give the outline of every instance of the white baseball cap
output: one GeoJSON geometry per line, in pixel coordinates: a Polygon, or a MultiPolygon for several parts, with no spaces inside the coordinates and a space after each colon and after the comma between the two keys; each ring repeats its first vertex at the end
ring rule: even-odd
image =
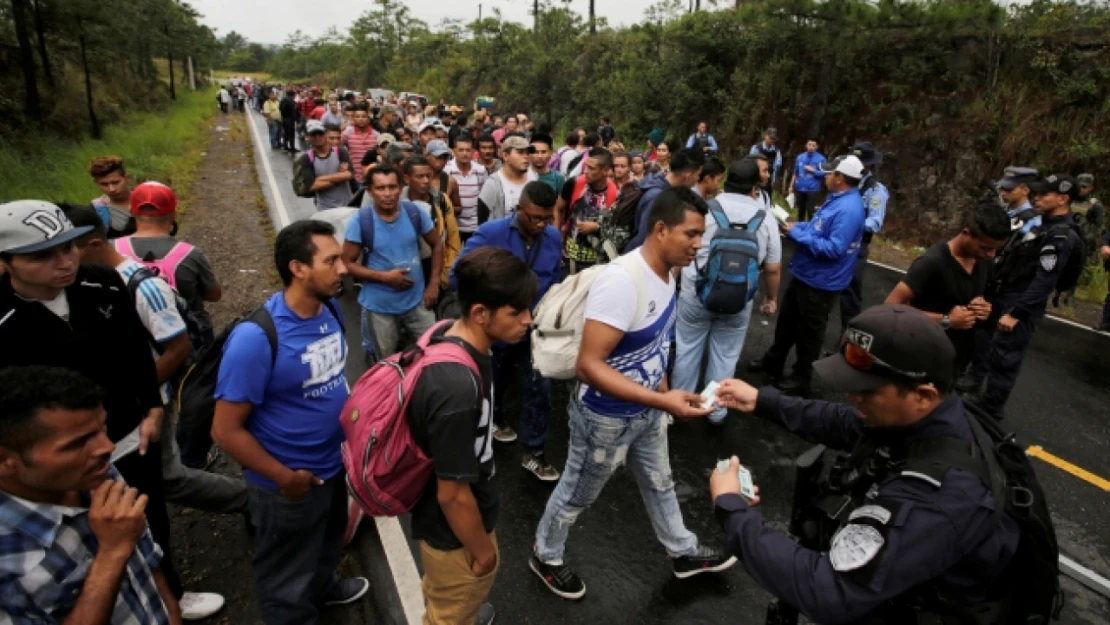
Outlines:
{"type": "Polygon", "coordinates": [[[860,159],[853,155],[845,155],[837,157],[831,161],[827,161],[821,164],[821,168],[826,175],[830,173],[837,172],[854,179],[859,179],[863,177],[864,173],[864,167],[860,159]]]}
{"type": "Polygon", "coordinates": [[[52,203],[39,200],[20,200],[0,204],[0,252],[16,255],[28,254],[52,248],[74,240],[92,231],[93,226],[74,227],[61,208],[52,203]]]}

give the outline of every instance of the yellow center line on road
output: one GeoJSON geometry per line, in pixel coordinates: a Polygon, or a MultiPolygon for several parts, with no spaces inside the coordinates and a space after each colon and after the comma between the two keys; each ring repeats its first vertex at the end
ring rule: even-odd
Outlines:
{"type": "Polygon", "coordinates": [[[1107,492],[1110,492],[1110,480],[1098,476],[1076,465],[1045,451],[1042,447],[1033,445],[1026,450],[1027,455],[1037,458],[1089,483],[1107,492]]]}

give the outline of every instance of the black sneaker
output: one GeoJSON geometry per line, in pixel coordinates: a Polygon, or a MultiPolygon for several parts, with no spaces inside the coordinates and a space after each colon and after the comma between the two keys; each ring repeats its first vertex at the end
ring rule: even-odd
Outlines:
{"type": "Polygon", "coordinates": [[[493,625],[496,614],[494,607],[489,603],[483,603],[480,607],[478,615],[475,622],[475,625],[493,625]]]}
{"type": "Polygon", "coordinates": [[[568,566],[564,564],[554,565],[545,564],[533,555],[529,561],[530,568],[545,584],[554,594],[566,599],[577,600],[584,596],[586,588],[580,577],[568,566]]]}
{"type": "Polygon", "coordinates": [[[370,583],[368,579],[364,577],[357,577],[355,578],[340,578],[325,595],[324,600],[324,605],[337,605],[348,604],[358,600],[366,594],[370,587],[370,583]]]}
{"type": "Polygon", "coordinates": [[[697,553],[691,556],[673,558],[674,575],[680,579],[685,579],[699,574],[721,572],[735,565],[737,561],[736,557],[702,545],[698,548],[697,553]]]}

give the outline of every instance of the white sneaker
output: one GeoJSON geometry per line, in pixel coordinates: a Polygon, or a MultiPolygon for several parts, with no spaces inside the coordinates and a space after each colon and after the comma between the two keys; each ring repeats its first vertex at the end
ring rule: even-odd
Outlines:
{"type": "Polygon", "coordinates": [[[185,592],[179,602],[183,620],[200,620],[212,615],[221,610],[225,603],[224,597],[215,593],[205,593],[185,592]]]}

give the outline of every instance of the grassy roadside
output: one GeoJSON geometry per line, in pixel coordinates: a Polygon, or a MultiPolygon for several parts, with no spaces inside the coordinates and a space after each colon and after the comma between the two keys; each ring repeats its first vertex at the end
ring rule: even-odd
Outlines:
{"type": "Polygon", "coordinates": [[[106,127],[102,140],[82,139],[78,141],[57,137],[45,137],[27,134],[14,143],[0,139],[0,201],[29,198],[63,202],[84,203],[101,194],[86,172],[87,163],[99,155],[114,154],[122,157],[135,183],[147,180],[158,180],[174,187],[180,195],[189,185],[203,156],[206,134],[200,131],[200,126],[217,111],[214,87],[193,92],[179,89],[178,100],[165,110],[129,114],[122,123],[106,127]]]}

